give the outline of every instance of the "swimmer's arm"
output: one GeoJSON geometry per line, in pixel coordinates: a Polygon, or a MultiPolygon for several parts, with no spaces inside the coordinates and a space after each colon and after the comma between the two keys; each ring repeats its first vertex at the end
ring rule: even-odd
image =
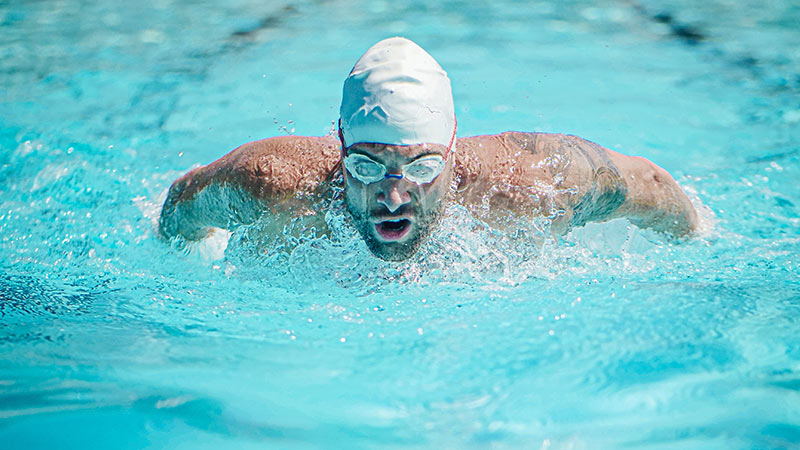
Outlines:
{"type": "MultiPolygon", "coordinates": [[[[338,161],[338,140],[330,137],[309,137],[283,136],[249,143],[234,150],[211,164],[192,170],[174,182],[170,188],[160,216],[159,229],[162,236],[168,239],[178,236],[188,240],[199,240],[204,238],[215,228],[232,230],[238,226],[255,222],[263,213],[268,212],[276,217],[302,214],[307,202],[297,194],[313,192],[338,161]]],[[[276,226],[283,227],[277,219],[276,226]]]]}
{"type": "Polygon", "coordinates": [[[625,217],[638,226],[649,228],[676,237],[686,236],[696,230],[698,223],[697,213],[689,198],[674,179],[667,171],[644,158],[627,156],[608,150],[612,154],[610,158],[615,159],[628,187],[625,202],[611,215],[615,217],[625,217]]]}
{"type": "Polygon", "coordinates": [[[168,239],[178,236],[191,241],[203,239],[211,233],[215,227],[231,230],[237,226],[255,221],[265,202],[245,188],[248,170],[242,164],[244,149],[240,147],[211,164],[192,170],[177,180],[171,185],[162,209],[159,222],[159,229],[162,236],[168,239]]]}
{"type": "Polygon", "coordinates": [[[697,228],[697,214],[690,200],[668,172],[644,158],[623,155],[590,142],[574,136],[564,136],[568,141],[571,167],[567,168],[568,178],[574,183],[577,193],[568,200],[565,217],[571,226],[579,226],[591,221],[603,221],[619,218],[626,218],[636,225],[677,237],[688,235],[697,228]]]}

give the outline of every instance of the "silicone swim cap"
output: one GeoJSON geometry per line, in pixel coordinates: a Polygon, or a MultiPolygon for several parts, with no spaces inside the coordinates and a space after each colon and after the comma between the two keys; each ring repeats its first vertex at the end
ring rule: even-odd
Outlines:
{"type": "Polygon", "coordinates": [[[365,52],[355,65],[344,83],[342,103],[340,110],[340,127],[345,147],[361,142],[369,142],[399,145],[433,143],[448,146],[455,132],[455,116],[450,81],[445,72],[432,56],[412,41],[398,36],[380,41],[365,52]]]}

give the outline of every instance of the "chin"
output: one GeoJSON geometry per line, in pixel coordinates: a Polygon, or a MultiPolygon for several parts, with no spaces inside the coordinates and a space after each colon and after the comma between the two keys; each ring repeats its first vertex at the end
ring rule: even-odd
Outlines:
{"type": "Polygon", "coordinates": [[[366,217],[364,213],[348,204],[348,211],[356,228],[373,255],[385,261],[402,261],[410,258],[415,255],[424,242],[439,223],[442,213],[441,211],[432,212],[425,218],[415,215],[417,219],[405,237],[398,241],[387,241],[376,235],[375,225],[371,219],[366,217]]]}
{"type": "Polygon", "coordinates": [[[362,236],[370,251],[377,257],[383,260],[396,262],[408,259],[416,253],[424,240],[424,238],[420,236],[409,237],[402,242],[384,242],[377,239],[368,231],[369,236],[362,232],[362,236]]]}

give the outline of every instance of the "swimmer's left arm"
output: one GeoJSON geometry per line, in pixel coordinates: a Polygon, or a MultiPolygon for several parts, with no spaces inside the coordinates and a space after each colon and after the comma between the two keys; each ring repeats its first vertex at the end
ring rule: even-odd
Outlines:
{"type": "Polygon", "coordinates": [[[579,226],[591,221],[603,221],[619,218],[626,218],[636,225],[677,237],[688,235],[697,228],[697,214],[690,200],[668,172],[644,158],[623,155],[575,136],[560,136],[570,155],[570,165],[567,178],[576,188],[576,194],[566,201],[566,211],[564,219],[568,220],[569,226],[579,226]]]}
{"type": "Polygon", "coordinates": [[[677,237],[688,235],[696,230],[698,222],[697,212],[686,194],[668,172],[645,158],[627,156],[608,150],[619,168],[628,187],[625,201],[615,212],[614,217],[625,217],[638,226],[645,227],[677,237]]]}

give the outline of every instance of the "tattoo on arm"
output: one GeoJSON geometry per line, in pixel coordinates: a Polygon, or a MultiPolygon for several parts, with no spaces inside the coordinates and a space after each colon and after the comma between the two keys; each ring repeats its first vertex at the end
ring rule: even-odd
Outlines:
{"type": "Polygon", "coordinates": [[[610,218],[625,201],[628,193],[628,188],[616,165],[610,160],[604,148],[591,142],[583,140],[575,140],[568,137],[566,142],[572,153],[573,163],[577,163],[576,159],[580,158],[591,172],[591,186],[587,192],[579,194],[578,202],[573,206],[574,215],[571,222],[571,226],[581,226],[591,221],[600,221],[610,218]]]}
{"type": "Polygon", "coordinates": [[[531,132],[508,132],[503,134],[506,138],[512,148],[528,151],[532,154],[535,154],[539,152],[536,145],[536,140],[539,133],[531,132]]]}

